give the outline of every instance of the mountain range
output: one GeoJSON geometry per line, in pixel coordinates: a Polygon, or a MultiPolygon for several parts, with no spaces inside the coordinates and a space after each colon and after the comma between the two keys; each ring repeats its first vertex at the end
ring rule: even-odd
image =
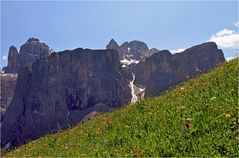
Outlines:
{"type": "Polygon", "coordinates": [[[1,73],[1,79],[4,83],[1,95],[1,100],[6,100],[1,105],[1,149],[6,150],[16,147],[43,136],[73,126],[85,118],[96,112],[109,112],[124,106],[131,102],[133,103],[144,97],[156,96],[160,95],[169,89],[181,83],[202,73],[207,72],[225,61],[222,50],[218,49],[216,44],[212,42],[208,42],[191,47],[180,53],[173,54],[166,50],[159,50],[155,48],[150,49],[144,42],[136,41],[125,42],[120,46],[113,39],[107,44],[106,49],[99,50],[95,50],[79,48],[72,50],[66,50],[59,52],[55,52],[46,44],[35,38],[29,38],[26,43],[21,46],[19,54],[15,46],[11,46],[9,50],[8,60],[8,64],[1,73]]]}

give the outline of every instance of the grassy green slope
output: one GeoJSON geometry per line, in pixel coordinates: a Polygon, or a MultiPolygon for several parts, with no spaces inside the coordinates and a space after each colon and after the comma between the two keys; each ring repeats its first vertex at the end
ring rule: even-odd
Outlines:
{"type": "Polygon", "coordinates": [[[77,126],[71,129],[54,134],[46,136],[40,139],[29,143],[5,155],[6,156],[80,156],[239,156],[238,102],[238,59],[225,63],[209,73],[188,81],[184,84],[178,86],[174,89],[167,92],[163,95],[158,97],[145,99],[133,105],[118,110],[111,113],[104,114],[84,123],[81,123],[77,126]]]}

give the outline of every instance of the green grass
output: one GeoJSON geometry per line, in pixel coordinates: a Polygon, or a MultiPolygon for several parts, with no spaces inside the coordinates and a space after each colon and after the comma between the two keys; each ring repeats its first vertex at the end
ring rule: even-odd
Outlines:
{"type": "Polygon", "coordinates": [[[13,156],[17,157],[24,156],[49,156],[53,157],[96,156],[164,156],[230,156],[235,157],[239,156],[238,101],[238,59],[223,64],[214,70],[182,84],[160,96],[143,100],[137,103],[118,110],[111,113],[104,114],[84,123],[79,123],[76,127],[54,134],[46,136],[35,141],[31,142],[8,153],[4,156],[13,156]]]}

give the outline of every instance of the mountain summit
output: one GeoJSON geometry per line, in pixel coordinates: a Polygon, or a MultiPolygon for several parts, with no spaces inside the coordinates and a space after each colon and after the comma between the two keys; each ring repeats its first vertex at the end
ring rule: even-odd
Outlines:
{"type": "Polygon", "coordinates": [[[53,51],[49,46],[42,42],[37,38],[34,38],[32,37],[28,39],[26,43],[23,44],[20,48],[20,52],[17,51],[16,47],[12,46],[9,49],[8,61],[8,65],[2,69],[6,73],[18,73],[23,67],[27,67],[31,69],[32,63],[38,59],[43,58],[44,58],[50,55],[53,51]]]}
{"type": "Polygon", "coordinates": [[[106,49],[112,49],[117,50],[120,57],[121,63],[126,66],[131,64],[133,63],[137,63],[140,61],[144,60],[155,52],[155,50],[151,52],[148,47],[147,44],[141,41],[135,40],[128,42],[124,42],[120,47],[114,39],[111,39],[109,43],[107,44],[106,49]]]}

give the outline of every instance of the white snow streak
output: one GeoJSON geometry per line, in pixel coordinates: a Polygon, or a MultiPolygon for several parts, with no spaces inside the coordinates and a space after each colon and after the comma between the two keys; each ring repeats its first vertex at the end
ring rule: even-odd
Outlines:
{"type": "Polygon", "coordinates": [[[135,76],[132,72],[133,78],[131,82],[130,80],[129,86],[130,86],[132,98],[131,99],[131,103],[133,103],[137,102],[138,98],[135,92],[134,85],[135,76]]]}

